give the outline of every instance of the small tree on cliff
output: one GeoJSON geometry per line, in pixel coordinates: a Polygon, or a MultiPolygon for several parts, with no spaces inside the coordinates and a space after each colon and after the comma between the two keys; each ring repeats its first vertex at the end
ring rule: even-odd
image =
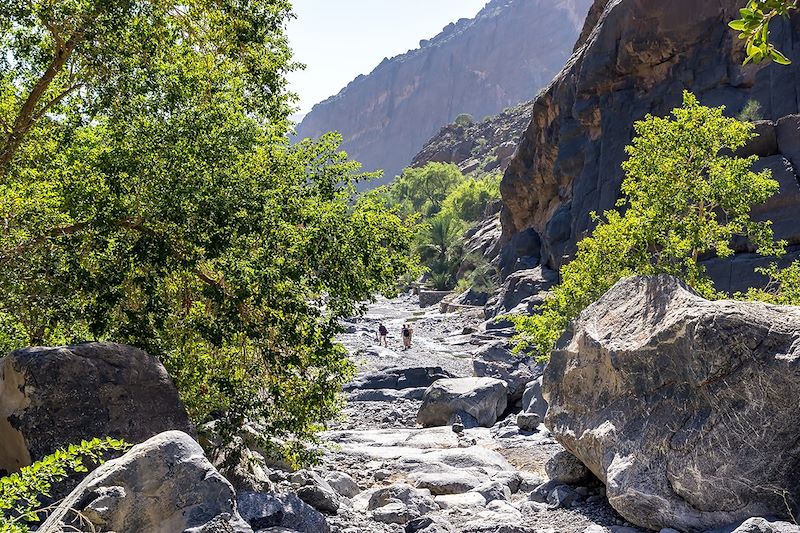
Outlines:
{"type": "Polygon", "coordinates": [[[757,174],[750,169],[757,157],[741,158],[730,154],[754,136],[753,125],[723,116],[723,108],[702,107],[691,93],[685,92],[683,106],[674,110],[671,118],[648,116],[635,124],[636,137],[626,149],[629,158],[623,165],[626,175],[622,185],[623,198],[617,204],[625,211],[606,211],[592,234],[579,243],[576,258],[562,269],[562,281],[547,298],[537,315],[511,317],[518,331],[518,350],[534,349],[540,358],[546,358],[570,321],[620,279],[628,275],[668,273],[681,279],[709,298],[717,294],[698,259],[711,253],[724,258],[734,253],[729,243],[735,235],[746,236],[762,254],[782,253],[783,243],[774,243],[770,222],[755,222],[750,217],[751,207],[765,201],[777,192],[778,184],[767,169],[757,174]]]}

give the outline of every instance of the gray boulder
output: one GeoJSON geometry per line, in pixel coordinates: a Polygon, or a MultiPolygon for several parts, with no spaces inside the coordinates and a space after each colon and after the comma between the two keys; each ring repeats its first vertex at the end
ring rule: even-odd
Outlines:
{"type": "Polygon", "coordinates": [[[586,480],[592,476],[584,464],[571,453],[567,451],[560,451],[548,459],[544,466],[549,479],[562,484],[576,485],[586,480]]]}
{"type": "Polygon", "coordinates": [[[800,308],[731,301],[707,301],[670,276],[625,278],[579,316],[560,340],[544,373],[544,395],[550,405],[544,422],[556,438],[606,484],[609,503],[631,523],[650,529],[669,527],[684,531],[701,531],[757,516],[784,516],[787,512],[786,499],[798,501],[800,486],[796,465],[800,464],[800,410],[788,398],[800,397],[800,308]]]}
{"type": "Polygon", "coordinates": [[[338,510],[340,505],[338,493],[334,490],[328,482],[315,472],[308,470],[301,470],[291,475],[291,482],[298,486],[295,492],[299,498],[316,509],[323,512],[335,514],[338,510]]]}
{"type": "Polygon", "coordinates": [[[372,517],[375,521],[388,524],[404,524],[415,518],[419,518],[419,515],[413,511],[409,509],[406,505],[398,501],[387,503],[387,504],[372,511],[372,517]]]}
{"type": "Polygon", "coordinates": [[[330,472],[325,475],[325,481],[340,495],[349,498],[353,497],[362,491],[354,479],[348,474],[341,472],[330,472]]]}
{"type": "Polygon", "coordinates": [[[237,497],[238,509],[243,519],[249,523],[253,529],[260,531],[275,528],[279,531],[284,528],[301,533],[330,533],[331,529],[324,515],[291,493],[283,494],[244,492],[240,492],[237,497]]]}
{"type": "Polygon", "coordinates": [[[427,515],[422,517],[412,520],[405,526],[405,533],[455,533],[456,531],[452,524],[443,518],[433,515],[427,515]]]}
{"type": "Polygon", "coordinates": [[[511,501],[511,490],[508,485],[499,481],[490,481],[479,486],[472,490],[472,492],[478,493],[485,499],[487,503],[497,500],[511,501]]]}
{"type": "Polygon", "coordinates": [[[423,388],[427,388],[439,379],[450,378],[455,376],[438,366],[431,367],[393,367],[369,373],[343,386],[345,391],[393,389],[397,390],[423,388]]]}
{"type": "Polygon", "coordinates": [[[233,531],[239,533],[247,533],[253,531],[237,512],[236,496],[230,483],[221,476],[204,456],[202,448],[186,433],[170,431],[158,435],[134,447],[123,456],[102,465],[84,479],[55,510],[41,526],[40,531],[57,532],[83,530],[76,513],[98,530],[131,533],[153,533],[233,531]]]}
{"type": "Polygon", "coordinates": [[[518,413],[516,419],[516,423],[520,431],[535,432],[542,421],[542,418],[538,415],[533,413],[522,413],[518,413]]]}
{"type": "Polygon", "coordinates": [[[405,483],[399,483],[390,486],[377,489],[370,496],[368,501],[367,508],[372,511],[385,506],[391,503],[401,502],[415,518],[438,509],[429,491],[417,489],[405,483]]]}
{"type": "Polygon", "coordinates": [[[537,365],[533,359],[512,353],[506,341],[497,341],[486,345],[477,350],[473,357],[473,367],[475,376],[496,378],[505,382],[508,388],[509,403],[514,403],[522,399],[527,384],[532,380],[541,375],[543,369],[542,365],[537,365]]]}
{"type": "Polygon", "coordinates": [[[792,523],[780,521],[768,521],[767,519],[759,517],[755,517],[747,520],[735,529],[733,533],[796,533],[800,532],[800,526],[792,523]]]}
{"type": "Polygon", "coordinates": [[[542,376],[540,376],[527,384],[522,399],[522,412],[537,415],[543,421],[547,411],[548,405],[542,394],[542,376]]]}
{"type": "Polygon", "coordinates": [[[73,346],[50,348],[28,348],[15,351],[0,360],[0,471],[12,472],[65,446],[86,439],[109,436],[135,443],[140,443],[157,434],[170,430],[180,430],[193,436],[195,432],[175,387],[163,366],[157,359],[136,348],[112,343],[88,343],[73,346]]]}
{"type": "Polygon", "coordinates": [[[505,382],[493,378],[483,377],[481,378],[463,378],[439,380],[428,388],[417,416],[417,422],[424,427],[441,426],[452,424],[456,416],[460,417],[465,427],[476,426],[491,427],[505,410],[507,406],[507,387],[505,382]]]}

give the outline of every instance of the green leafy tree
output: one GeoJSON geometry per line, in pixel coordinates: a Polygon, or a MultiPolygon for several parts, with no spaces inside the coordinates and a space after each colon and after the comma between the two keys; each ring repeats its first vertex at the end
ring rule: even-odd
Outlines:
{"type": "Polygon", "coordinates": [[[0,123],[6,132],[0,143],[0,340],[5,350],[24,344],[59,344],[87,339],[112,340],[136,345],[163,359],[196,423],[217,420],[215,427],[228,442],[247,421],[260,429],[266,445],[273,445],[295,462],[307,459],[305,446],[338,410],[340,386],[353,372],[342,348],[333,341],[341,318],[361,311],[363,302],[379,291],[392,295],[398,278],[412,267],[413,226],[375,199],[357,200],[353,184],[366,178],[338,147],[341,138],[331,135],[290,146],[287,137],[291,97],[286,91],[285,73],[293,68],[284,32],[291,6],[283,0],[195,0],[185,2],[102,0],[20,0],[0,5],[0,123]]]}
{"type": "Polygon", "coordinates": [[[756,270],[770,279],[765,288],[751,288],[746,294],[737,294],[738,298],[761,301],[772,304],[800,306],[800,261],[796,261],[781,270],[775,263],[766,268],[760,268],[756,270]]]}
{"type": "Polygon", "coordinates": [[[101,439],[95,438],[57,451],[30,465],[22,468],[19,472],[0,478],[0,530],[4,533],[27,533],[32,526],[40,522],[45,510],[43,506],[43,500],[50,497],[52,486],[73,473],[86,473],[92,465],[101,464],[108,454],[127,450],[131,446],[121,440],[109,438],[101,439]]]}
{"type": "Polygon", "coordinates": [[[746,6],[739,11],[742,18],[730,22],[729,26],[733,29],[740,32],[739,38],[746,41],[746,57],[744,64],[751,62],[758,63],[764,60],[771,60],[784,65],[791,64],[790,60],[769,41],[770,32],[769,28],[771,21],[777,17],[788,18],[794,10],[798,9],[798,0],[749,0],[746,6]]]}
{"type": "Polygon", "coordinates": [[[546,299],[537,316],[512,316],[518,331],[519,350],[534,349],[540,358],[546,358],[570,321],[623,277],[634,274],[670,274],[683,280],[709,298],[717,295],[699,260],[711,254],[726,258],[733,253],[730,244],[734,236],[745,235],[762,254],[773,255],[783,252],[783,243],[774,243],[770,222],[756,222],[749,218],[752,206],[762,203],[777,192],[778,184],[767,171],[756,173],[750,169],[757,157],[742,158],[729,155],[753,137],[753,125],[723,116],[723,108],[702,107],[691,93],[685,93],[683,106],[674,110],[672,117],[661,118],[650,116],[635,124],[636,137],[626,151],[630,158],[622,165],[626,173],[622,186],[623,197],[617,205],[625,211],[607,211],[591,235],[579,242],[576,257],[561,270],[561,282],[546,299]]]}
{"type": "Polygon", "coordinates": [[[465,180],[457,165],[433,162],[419,168],[410,167],[404,170],[391,186],[390,193],[395,203],[404,207],[406,213],[419,213],[427,217],[433,216],[439,212],[445,199],[455,187],[465,180]]]}
{"type": "Polygon", "coordinates": [[[466,179],[454,187],[442,203],[442,212],[468,222],[476,222],[483,217],[487,204],[492,201],[500,198],[499,188],[500,176],[487,176],[479,179],[466,179]]]}

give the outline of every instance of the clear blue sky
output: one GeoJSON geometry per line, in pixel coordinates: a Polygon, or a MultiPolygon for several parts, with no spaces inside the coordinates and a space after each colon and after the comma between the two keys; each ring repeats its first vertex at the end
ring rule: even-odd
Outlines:
{"type": "Polygon", "coordinates": [[[292,90],[300,95],[301,113],[307,113],[314,104],[335,94],[357,75],[370,73],[385,57],[392,57],[417,47],[421,39],[428,39],[439,33],[444,26],[461,18],[472,18],[488,0],[294,0],[293,5],[298,18],[289,25],[289,36],[296,60],[307,65],[305,71],[293,73],[289,78],[292,90]]]}

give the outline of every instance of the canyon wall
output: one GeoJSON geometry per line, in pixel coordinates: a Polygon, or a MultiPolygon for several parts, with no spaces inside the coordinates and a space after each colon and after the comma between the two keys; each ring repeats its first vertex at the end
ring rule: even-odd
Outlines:
{"type": "Polygon", "coordinates": [[[344,136],[343,148],[367,170],[384,169],[384,179],[370,184],[387,183],[407,165],[427,140],[462,113],[471,114],[477,121],[532,98],[562,68],[577,39],[591,0],[491,0],[474,19],[462,19],[448,26],[432,40],[421,41],[418,49],[384,61],[368,75],[359,76],[338,94],[315,106],[297,127],[298,138],[314,137],[335,129],[344,136]]]}

